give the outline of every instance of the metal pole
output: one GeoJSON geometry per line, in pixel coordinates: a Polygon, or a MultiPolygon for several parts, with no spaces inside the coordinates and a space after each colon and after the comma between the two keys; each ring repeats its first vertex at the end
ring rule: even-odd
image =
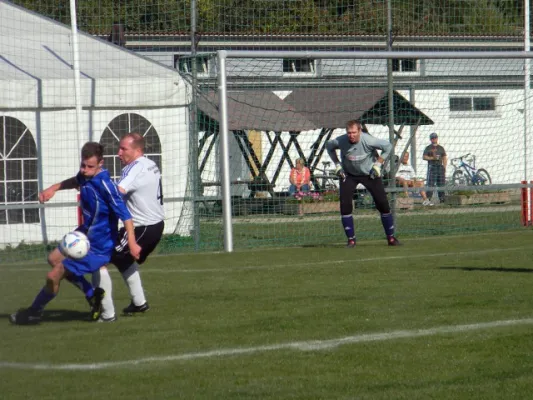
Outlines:
{"type": "MultiPolygon", "coordinates": [[[[391,173],[396,170],[394,141],[395,137],[394,126],[394,106],[393,102],[394,98],[393,94],[393,90],[392,58],[387,58],[387,77],[388,99],[388,115],[389,141],[393,146],[389,161],[389,179],[388,186],[393,187],[395,184],[395,180],[391,173]]],[[[392,9],[391,0],[387,0],[387,51],[392,52],[393,35],[392,14],[392,9]]],[[[392,202],[392,213],[395,217],[396,212],[395,201],[396,194],[392,194],[393,201],[392,202]]]]}
{"type": "MultiPolygon", "coordinates": [[[[412,125],[410,127],[410,136],[412,137],[411,141],[410,156],[411,164],[414,170],[417,171],[417,164],[416,160],[417,150],[417,145],[416,136],[417,128],[412,125]]],[[[414,107],[416,104],[416,100],[415,91],[414,87],[411,87],[409,91],[409,96],[410,102],[414,107]]]]}
{"type": "Polygon", "coordinates": [[[81,85],[80,70],[79,47],[77,23],[76,4],[76,0],[70,0],[70,13],[71,21],[72,41],[73,69],[74,75],[75,97],[76,120],[76,124],[78,147],[79,151],[81,148],[81,140],[83,131],[82,126],[82,122],[81,85]]]}
{"type": "Polygon", "coordinates": [[[200,226],[199,203],[199,198],[202,194],[200,186],[201,182],[198,164],[198,160],[199,156],[198,151],[198,120],[197,97],[198,84],[197,77],[197,62],[196,55],[197,51],[196,34],[196,0],[191,0],[191,25],[190,29],[191,51],[192,92],[190,108],[190,139],[189,143],[190,151],[190,160],[191,186],[193,198],[193,237],[196,251],[200,248],[200,226]]]}
{"type": "MultiPolygon", "coordinates": [[[[524,180],[528,181],[528,144],[529,130],[528,117],[530,114],[529,110],[530,104],[530,93],[531,81],[530,83],[531,75],[531,59],[527,58],[524,61],[524,111],[523,115],[524,135],[524,142],[523,146],[524,158],[524,180]]],[[[524,49],[527,53],[530,49],[530,4],[529,0],[524,0],[524,49]]]]}
{"type": "Polygon", "coordinates": [[[224,243],[224,250],[227,252],[233,252],[233,240],[231,206],[230,181],[229,170],[229,144],[228,121],[227,93],[226,82],[226,51],[218,51],[218,83],[220,126],[220,160],[221,174],[220,178],[221,182],[222,200],[224,243]]]}

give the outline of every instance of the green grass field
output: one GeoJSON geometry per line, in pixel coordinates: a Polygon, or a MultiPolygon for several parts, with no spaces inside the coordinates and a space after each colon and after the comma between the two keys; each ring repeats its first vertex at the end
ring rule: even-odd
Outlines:
{"type": "MultiPolygon", "coordinates": [[[[298,248],[262,249],[223,254],[211,253],[154,257],[142,267],[145,287],[152,309],[145,315],[120,318],[116,323],[104,324],[86,322],[87,308],[82,295],[66,282],[59,296],[49,306],[41,326],[10,326],[6,316],[20,307],[28,306],[43,283],[48,266],[41,264],[0,265],[1,316],[0,331],[0,398],[4,400],[21,399],[345,399],[531,399],[533,388],[533,231],[522,229],[503,233],[473,233],[462,236],[429,236],[425,238],[406,238],[404,247],[387,248],[384,240],[361,240],[356,249],[345,249],[342,244],[325,246],[313,245],[298,248]]],[[[115,305],[119,309],[130,303],[120,275],[113,271],[115,305]]]]}

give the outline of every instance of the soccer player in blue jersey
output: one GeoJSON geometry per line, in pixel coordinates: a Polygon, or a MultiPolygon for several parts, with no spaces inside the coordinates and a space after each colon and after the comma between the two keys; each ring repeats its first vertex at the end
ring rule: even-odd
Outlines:
{"type": "Polygon", "coordinates": [[[125,228],[128,233],[128,243],[132,256],[137,259],[141,250],[140,246],[136,243],[132,218],[117,187],[111,179],[107,170],[103,168],[103,146],[95,142],[88,142],[81,148],[81,163],[79,172],[75,178],[71,178],[51,186],[39,196],[41,202],[47,201],[49,193],[59,190],[79,188],[80,192],[80,204],[84,219],[83,224],[77,228],[88,236],[91,245],[88,254],[80,260],[65,258],[57,247],[49,254],[48,261],[52,268],[47,275],[46,284],[38,294],[29,308],[22,309],[8,317],[13,324],[38,324],[41,320],[44,308],[58,293],[61,279],[67,279],[83,290],[88,300],[92,302],[91,319],[98,320],[101,310],[101,302],[105,293],[101,288],[94,289],[90,283],[84,279],[84,274],[91,274],[109,263],[118,236],[118,219],[122,220],[125,228]]]}
{"type": "Polygon", "coordinates": [[[370,193],[377,209],[381,215],[381,220],[387,239],[388,245],[397,247],[400,243],[394,235],[394,223],[387,197],[381,177],[383,163],[390,155],[392,148],[390,142],[376,138],[367,133],[362,133],[362,124],[358,121],[353,120],[346,123],[346,134],[328,141],[326,147],[329,155],[336,167],[336,172],[340,179],[340,209],[342,223],[348,240],[347,247],[355,247],[356,241],[352,212],[353,208],[353,195],[358,184],[362,184],[370,193]],[[340,150],[341,160],[337,155],[336,150],[340,150]],[[376,150],[382,150],[381,156],[376,150]]]}

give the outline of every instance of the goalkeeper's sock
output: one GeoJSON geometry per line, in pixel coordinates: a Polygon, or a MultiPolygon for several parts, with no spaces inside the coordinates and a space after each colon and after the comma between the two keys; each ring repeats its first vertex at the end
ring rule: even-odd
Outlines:
{"type": "Polygon", "coordinates": [[[70,274],[66,277],[67,280],[79,289],[85,294],[86,299],[87,299],[91,298],[94,294],[94,289],[92,285],[82,276],[74,276],[70,274]]]}
{"type": "Polygon", "coordinates": [[[341,218],[342,224],[344,228],[347,238],[355,240],[355,234],[353,216],[351,215],[342,215],[341,218]]]}
{"type": "Polygon", "coordinates": [[[384,230],[387,237],[393,236],[394,234],[394,230],[395,230],[393,217],[391,213],[386,213],[388,214],[381,214],[381,219],[384,230]]]}
{"type": "Polygon", "coordinates": [[[52,300],[56,297],[56,294],[48,292],[46,288],[44,286],[35,298],[30,308],[38,312],[42,312],[46,305],[52,300]]]}

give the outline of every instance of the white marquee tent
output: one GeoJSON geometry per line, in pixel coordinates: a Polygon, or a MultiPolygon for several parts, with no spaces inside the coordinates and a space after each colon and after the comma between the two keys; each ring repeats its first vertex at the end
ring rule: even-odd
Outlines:
{"type": "MultiPolygon", "coordinates": [[[[74,175],[78,171],[79,150],[86,141],[100,141],[105,133],[116,145],[116,138],[131,130],[143,129],[143,134],[150,133],[149,143],[155,143],[163,175],[163,192],[166,198],[179,198],[185,195],[187,175],[189,136],[188,106],[190,102],[190,89],[177,72],[112,44],[80,32],[79,37],[82,112],[80,120],[81,132],[77,133],[71,28],[0,0],[0,142],[0,170],[6,173],[0,179],[0,231],[0,245],[55,240],[77,224],[76,207],[65,205],[76,200],[75,191],[61,191],[49,202],[56,207],[47,207],[36,220],[20,216],[14,217],[6,210],[6,205],[23,204],[31,197],[35,202],[35,192],[30,196],[27,192],[21,197],[10,192],[19,186],[23,192],[35,178],[35,187],[41,189],[74,175]],[[30,150],[33,144],[35,153],[30,150]]],[[[166,203],[166,232],[173,232],[180,216],[182,202],[166,203]]]]}

